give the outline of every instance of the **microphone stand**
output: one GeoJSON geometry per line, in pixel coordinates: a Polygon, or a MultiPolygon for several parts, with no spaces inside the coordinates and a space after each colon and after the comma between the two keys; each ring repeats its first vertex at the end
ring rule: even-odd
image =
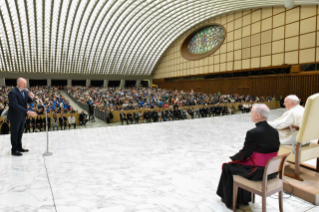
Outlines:
{"type": "Polygon", "coordinates": [[[46,116],[46,132],[47,144],[47,148],[45,153],[43,153],[43,156],[49,156],[53,154],[52,152],[49,152],[49,144],[48,129],[48,125],[47,112],[47,108],[45,105],[44,108],[46,116]]]}

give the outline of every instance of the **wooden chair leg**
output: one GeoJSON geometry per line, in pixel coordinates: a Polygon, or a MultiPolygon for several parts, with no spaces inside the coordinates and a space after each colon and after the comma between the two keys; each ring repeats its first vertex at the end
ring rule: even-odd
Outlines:
{"type": "Polygon", "coordinates": [[[279,208],[280,212],[283,212],[283,196],[282,191],[279,191],[279,208]]]}
{"type": "Polygon", "coordinates": [[[252,193],[252,203],[255,203],[255,195],[256,194],[252,193]]]}
{"type": "Polygon", "coordinates": [[[237,211],[236,210],[237,199],[238,189],[237,183],[234,183],[233,186],[233,212],[237,211]]]}
{"type": "Polygon", "coordinates": [[[297,146],[296,147],[295,162],[295,173],[293,175],[286,173],[284,175],[295,179],[300,181],[304,181],[303,180],[299,175],[300,175],[300,155],[301,143],[298,142],[297,146]]]}
{"type": "Polygon", "coordinates": [[[262,197],[262,212],[266,212],[266,197],[264,194],[262,197]]]}

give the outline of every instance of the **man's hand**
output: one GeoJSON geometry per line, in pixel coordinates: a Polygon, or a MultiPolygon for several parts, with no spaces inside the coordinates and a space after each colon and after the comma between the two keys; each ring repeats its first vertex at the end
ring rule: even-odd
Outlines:
{"type": "Polygon", "coordinates": [[[27,114],[31,117],[36,117],[37,115],[37,113],[33,111],[28,111],[27,114]]]}
{"type": "Polygon", "coordinates": [[[28,93],[31,99],[34,99],[35,95],[31,92],[28,93]]]}

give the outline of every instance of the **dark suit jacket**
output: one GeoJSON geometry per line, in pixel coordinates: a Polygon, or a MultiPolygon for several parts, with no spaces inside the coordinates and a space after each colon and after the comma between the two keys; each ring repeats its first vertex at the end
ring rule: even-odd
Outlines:
{"type": "Polygon", "coordinates": [[[124,113],[120,113],[120,120],[126,119],[126,114],[124,113]]]}
{"type": "Polygon", "coordinates": [[[230,157],[233,161],[235,160],[239,160],[246,159],[255,151],[261,153],[266,153],[277,152],[279,149],[280,144],[278,131],[270,126],[266,121],[262,122],[258,122],[256,125],[256,128],[250,129],[252,130],[247,131],[245,140],[243,148],[236,154],[235,155],[230,157]]]}
{"type": "Polygon", "coordinates": [[[33,100],[29,97],[27,92],[25,91],[21,91],[24,93],[25,99],[23,98],[22,94],[18,88],[16,87],[15,86],[10,92],[8,96],[9,100],[9,104],[8,119],[11,121],[9,122],[20,121],[24,121],[27,114],[27,103],[31,103],[33,100]]]}
{"type": "Polygon", "coordinates": [[[67,118],[64,116],[60,117],[59,118],[59,123],[61,127],[62,125],[62,121],[65,125],[67,121],[67,118]]]}

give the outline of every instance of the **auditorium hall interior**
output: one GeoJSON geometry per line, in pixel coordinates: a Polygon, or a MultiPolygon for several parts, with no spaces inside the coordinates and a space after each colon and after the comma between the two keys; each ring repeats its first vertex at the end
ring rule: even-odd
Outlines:
{"type": "Polygon", "coordinates": [[[319,212],[319,0],[0,0],[0,212],[252,212],[319,212]]]}

